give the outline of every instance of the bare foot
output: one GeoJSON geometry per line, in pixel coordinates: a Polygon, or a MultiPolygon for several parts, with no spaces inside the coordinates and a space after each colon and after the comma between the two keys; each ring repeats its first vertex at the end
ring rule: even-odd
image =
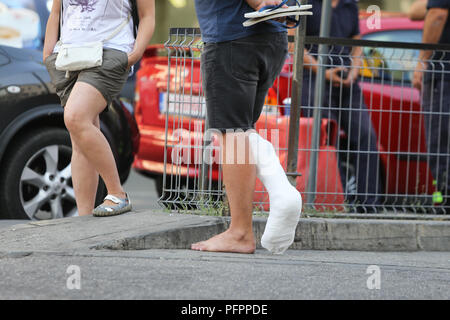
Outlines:
{"type": "Polygon", "coordinates": [[[250,254],[255,252],[256,245],[253,233],[243,236],[235,234],[232,231],[228,230],[207,240],[192,244],[191,247],[192,250],[202,251],[219,252],[241,253],[250,254]]]}

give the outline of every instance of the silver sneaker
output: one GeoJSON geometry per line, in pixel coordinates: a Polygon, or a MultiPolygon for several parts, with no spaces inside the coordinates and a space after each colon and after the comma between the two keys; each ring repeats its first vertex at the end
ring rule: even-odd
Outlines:
{"type": "Polygon", "coordinates": [[[104,201],[109,200],[117,204],[113,206],[110,206],[100,205],[94,209],[93,214],[94,216],[98,217],[113,216],[121,214],[128,212],[132,210],[132,206],[128,196],[127,194],[125,199],[122,199],[112,195],[107,195],[104,199],[104,201]]]}

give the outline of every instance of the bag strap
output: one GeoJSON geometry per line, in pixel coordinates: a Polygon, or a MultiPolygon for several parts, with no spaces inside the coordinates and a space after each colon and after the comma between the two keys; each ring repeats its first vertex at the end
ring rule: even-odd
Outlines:
{"type": "Polygon", "coordinates": [[[60,12],[59,27],[59,41],[61,41],[62,34],[63,20],[63,0],[59,1],[61,2],[60,12]]]}
{"type": "Polygon", "coordinates": [[[117,35],[118,35],[121,30],[128,24],[131,18],[131,13],[129,13],[127,19],[122,22],[120,26],[115,29],[111,35],[106,38],[102,41],[104,43],[112,39],[117,35]]]}
{"type": "Polygon", "coordinates": [[[137,37],[139,23],[139,19],[140,21],[139,15],[137,1],[135,0],[130,0],[131,5],[132,9],[132,16],[134,28],[133,28],[135,40],[137,37]]]}

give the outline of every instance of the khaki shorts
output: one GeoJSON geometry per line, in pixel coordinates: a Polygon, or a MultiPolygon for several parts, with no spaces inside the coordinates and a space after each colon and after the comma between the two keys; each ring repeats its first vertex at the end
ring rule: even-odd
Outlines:
{"type": "Polygon", "coordinates": [[[64,107],[76,82],[84,82],[89,84],[96,88],[103,96],[109,105],[112,101],[121,91],[129,75],[128,60],[128,56],[125,52],[113,49],[104,49],[103,54],[103,62],[102,66],[78,71],[71,71],[66,79],[66,71],[60,71],[55,69],[55,62],[57,57],[57,53],[50,55],[44,62],[50,75],[51,81],[61,101],[61,105],[64,107]]]}

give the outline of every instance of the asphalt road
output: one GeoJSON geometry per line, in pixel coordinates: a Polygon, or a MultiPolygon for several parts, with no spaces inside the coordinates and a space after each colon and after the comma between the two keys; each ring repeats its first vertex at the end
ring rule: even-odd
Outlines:
{"type": "Polygon", "coordinates": [[[11,254],[0,258],[0,299],[199,299],[203,300],[254,299],[268,300],[317,299],[450,299],[450,254],[431,252],[397,253],[382,253],[335,251],[288,251],[284,256],[275,256],[261,250],[252,255],[211,253],[180,250],[100,251],[92,250],[88,252],[68,253],[41,252],[29,255],[11,254]]]}
{"type": "Polygon", "coordinates": [[[124,186],[125,191],[129,194],[131,200],[134,208],[138,210],[157,209],[162,207],[157,204],[158,197],[154,180],[150,178],[144,176],[132,170],[128,179],[124,186]]]}

